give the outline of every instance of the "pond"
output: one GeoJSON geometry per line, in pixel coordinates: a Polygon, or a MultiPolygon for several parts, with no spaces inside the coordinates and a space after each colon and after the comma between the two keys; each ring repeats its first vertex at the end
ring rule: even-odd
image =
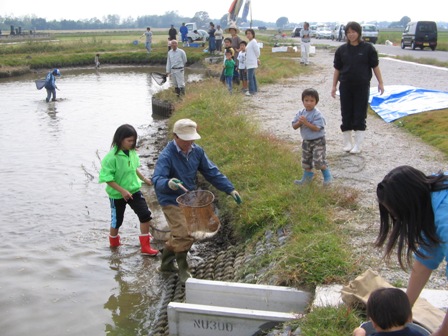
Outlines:
{"type": "MultiPolygon", "coordinates": [[[[60,335],[148,335],[155,312],[154,306],[158,300],[160,284],[163,280],[155,270],[160,261],[160,256],[155,258],[140,256],[138,219],[129,207],[120,233],[124,244],[118,251],[110,251],[108,240],[110,217],[109,204],[104,184],[97,183],[100,160],[109,150],[113,135],[118,126],[125,123],[131,124],[137,129],[140,139],[151,139],[166,128],[166,120],[153,118],[151,108],[152,94],[161,88],[152,81],[148,67],[91,70],[62,70],[62,77],[57,79],[57,102],[45,103],[46,91],[36,89],[34,82],[36,75],[0,81],[0,143],[4,152],[1,159],[0,182],[3,198],[0,214],[1,229],[0,234],[0,311],[0,328],[2,336],[30,335],[37,336],[60,335]]],[[[151,174],[153,146],[145,145],[139,149],[142,159],[142,171],[148,178],[151,174]]],[[[142,189],[156,215],[155,221],[163,221],[151,186],[142,189]]]]}

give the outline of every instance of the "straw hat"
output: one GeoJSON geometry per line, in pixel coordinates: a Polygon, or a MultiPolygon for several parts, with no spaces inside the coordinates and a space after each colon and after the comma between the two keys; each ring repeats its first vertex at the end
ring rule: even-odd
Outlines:
{"type": "Polygon", "coordinates": [[[230,29],[234,29],[236,30],[236,34],[240,34],[238,33],[240,32],[238,28],[235,24],[231,24],[230,26],[225,29],[226,34],[227,33],[230,33],[230,29]]]}

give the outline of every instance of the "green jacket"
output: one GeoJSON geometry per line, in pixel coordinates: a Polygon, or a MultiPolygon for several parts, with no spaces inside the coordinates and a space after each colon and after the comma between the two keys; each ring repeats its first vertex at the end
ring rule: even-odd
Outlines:
{"type": "Polygon", "coordinates": [[[231,59],[230,60],[226,59],[224,66],[225,66],[225,71],[224,75],[228,77],[231,76],[233,76],[234,73],[235,61],[231,59]]]}
{"type": "MultiPolygon", "coordinates": [[[[128,156],[120,149],[116,155],[117,148],[115,145],[103,159],[101,163],[102,166],[100,171],[99,178],[99,183],[108,182],[115,182],[120,186],[133,194],[140,190],[142,182],[138,176],[136,171],[140,165],[140,160],[136,150],[130,150],[128,156]]],[[[115,199],[122,199],[122,194],[108,185],[107,184],[106,191],[110,198],[115,199]]]]}

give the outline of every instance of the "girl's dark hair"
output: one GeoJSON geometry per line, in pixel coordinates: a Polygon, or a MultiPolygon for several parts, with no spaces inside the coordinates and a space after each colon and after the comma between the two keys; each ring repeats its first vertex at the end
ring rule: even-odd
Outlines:
{"type": "Polygon", "coordinates": [[[302,93],[302,103],[306,96],[310,96],[316,99],[316,105],[319,101],[319,96],[318,91],[312,88],[307,88],[309,89],[305,89],[302,93]]]}
{"type": "MultiPolygon", "coordinates": [[[[132,125],[127,124],[123,124],[117,129],[113,137],[113,141],[112,142],[111,147],[117,146],[117,149],[115,153],[116,155],[120,149],[122,142],[125,138],[134,137],[137,141],[137,133],[135,129],[132,125]]],[[[136,145],[136,141],[135,141],[133,145],[132,149],[135,149],[136,145]]]]}
{"type": "MultiPolygon", "coordinates": [[[[347,23],[344,29],[346,37],[347,35],[348,29],[354,30],[354,31],[358,33],[358,40],[361,41],[362,33],[362,29],[361,25],[357,22],[353,21],[347,23]]],[[[347,40],[347,43],[349,43],[351,42],[347,40]]]]}
{"type": "Polygon", "coordinates": [[[223,40],[226,41],[227,41],[231,43],[232,41],[232,39],[228,37],[227,37],[223,40]]]}
{"type": "Polygon", "coordinates": [[[246,35],[248,33],[246,32],[251,32],[251,33],[254,39],[255,37],[255,33],[254,29],[248,28],[250,29],[246,29],[245,32],[246,35]]]}
{"type": "Polygon", "coordinates": [[[396,327],[406,326],[412,316],[411,306],[408,298],[405,292],[397,288],[381,288],[372,292],[369,297],[366,308],[367,310],[367,316],[378,325],[381,329],[386,330],[396,327]]]}
{"type": "Polygon", "coordinates": [[[423,250],[443,242],[437,235],[434,220],[434,215],[431,198],[431,192],[448,188],[448,176],[441,173],[435,175],[427,176],[422,172],[410,166],[399,166],[388,173],[377,187],[377,195],[379,204],[380,220],[380,230],[375,245],[380,248],[386,243],[384,258],[389,259],[396,245],[398,250],[398,260],[402,269],[406,269],[403,257],[405,256],[407,266],[410,266],[412,253],[422,258],[426,258],[418,249],[419,245],[423,250]]]}

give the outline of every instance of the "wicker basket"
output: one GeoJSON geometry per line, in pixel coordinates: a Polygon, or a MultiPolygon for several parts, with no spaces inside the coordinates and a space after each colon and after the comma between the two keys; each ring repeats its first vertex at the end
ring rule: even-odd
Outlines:
{"type": "Polygon", "coordinates": [[[206,239],[214,236],[218,232],[221,225],[219,219],[216,215],[213,207],[214,195],[210,191],[202,190],[198,190],[185,193],[177,198],[177,201],[185,216],[190,236],[194,237],[197,241],[206,239]]]}

